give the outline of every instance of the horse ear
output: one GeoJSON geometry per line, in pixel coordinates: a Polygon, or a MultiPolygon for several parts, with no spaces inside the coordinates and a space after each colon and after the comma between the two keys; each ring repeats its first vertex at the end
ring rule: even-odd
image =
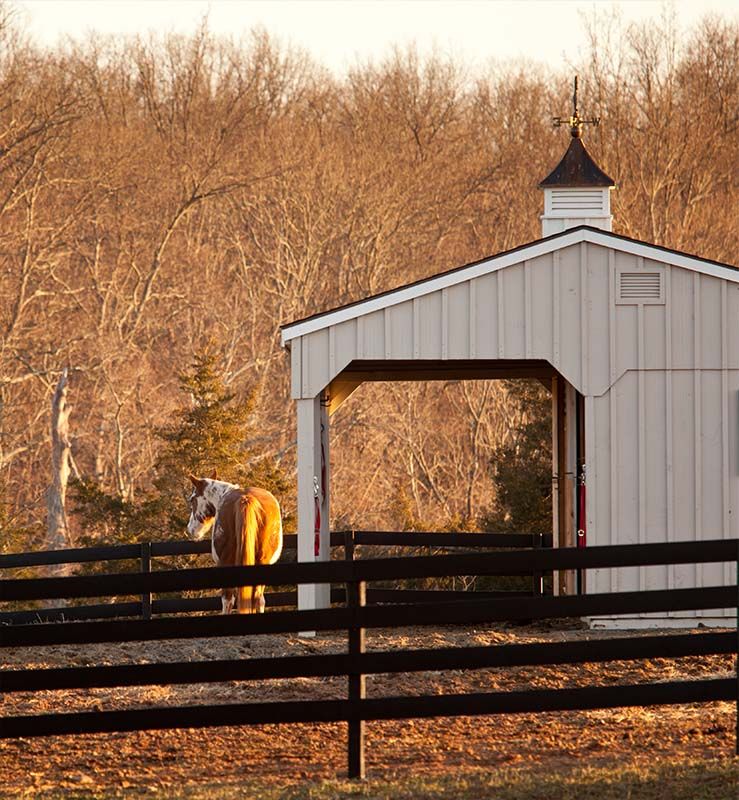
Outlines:
{"type": "Polygon", "coordinates": [[[200,487],[198,486],[202,483],[201,482],[197,477],[192,474],[189,474],[188,477],[191,482],[195,487],[200,487]]]}
{"type": "Polygon", "coordinates": [[[210,477],[211,480],[217,480],[217,471],[218,470],[214,469],[210,477]]]}

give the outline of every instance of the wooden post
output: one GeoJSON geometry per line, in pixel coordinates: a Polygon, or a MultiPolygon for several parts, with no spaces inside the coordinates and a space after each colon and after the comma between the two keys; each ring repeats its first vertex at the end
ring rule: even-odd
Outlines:
{"type": "MultiPolygon", "coordinates": [[[[355,613],[349,629],[349,657],[350,661],[348,681],[349,718],[348,725],[348,777],[352,779],[365,779],[365,721],[359,717],[361,701],[366,697],[365,677],[361,672],[361,656],[365,651],[365,630],[360,625],[355,613]]],[[[347,603],[350,608],[357,610],[366,605],[366,584],[362,581],[352,581],[347,584],[347,603]]]]}
{"type": "MultiPolygon", "coordinates": [[[[538,596],[543,594],[543,573],[540,571],[533,571],[532,576],[532,595],[538,596]]],[[[533,547],[534,551],[541,549],[542,545],[542,534],[533,534],[533,547]]]]}
{"type": "Polygon", "coordinates": [[[349,562],[354,562],[354,530],[348,530],[344,532],[344,540],[345,560],[349,562]]]}
{"type": "MultiPolygon", "coordinates": [[[[556,421],[552,420],[556,427],[556,464],[557,484],[556,520],[557,534],[555,541],[558,547],[574,547],[576,543],[575,514],[576,468],[576,390],[561,376],[556,379],[556,393],[555,397],[556,421]]],[[[555,574],[555,594],[566,595],[575,595],[575,575],[573,570],[562,570],[555,574]]]]}
{"type": "MultiPolygon", "coordinates": [[[[151,573],[151,543],[145,542],[140,544],[141,552],[141,573],[151,573]]],[[[148,590],[142,593],[142,618],[146,620],[151,619],[151,591],[148,590]]]]}

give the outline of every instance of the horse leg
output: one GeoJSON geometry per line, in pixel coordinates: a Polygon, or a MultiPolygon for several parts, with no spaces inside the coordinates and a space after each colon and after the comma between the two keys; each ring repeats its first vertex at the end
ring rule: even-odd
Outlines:
{"type": "Polygon", "coordinates": [[[266,604],[264,594],[265,590],[265,586],[257,586],[255,588],[253,601],[254,605],[253,609],[255,613],[264,613],[266,604]]]}
{"type": "Polygon", "coordinates": [[[236,589],[222,589],[222,614],[230,614],[234,607],[236,600],[236,589]]]}

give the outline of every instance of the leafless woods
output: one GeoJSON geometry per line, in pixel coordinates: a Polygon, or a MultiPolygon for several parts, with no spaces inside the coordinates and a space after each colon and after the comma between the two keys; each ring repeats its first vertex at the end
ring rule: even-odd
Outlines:
{"type": "MultiPolygon", "coordinates": [[[[380,63],[358,66],[339,78],[259,31],[238,45],[213,38],[205,28],[193,37],[128,40],[90,39],[46,52],[33,45],[5,18],[0,35],[0,488],[4,546],[14,530],[20,549],[36,546],[42,534],[50,474],[49,407],[62,368],[69,368],[71,469],[126,498],[135,497],[157,457],[154,432],[178,402],[176,376],[208,337],[216,341],[227,382],[238,394],[257,389],[253,449],[275,457],[291,470],[294,432],[286,356],[279,347],[278,325],[532,240],[540,236],[541,197],[535,186],[560,157],[567,142],[549,126],[551,115],[569,112],[571,75],[511,65],[473,74],[454,60],[397,50],[380,63]]],[[[601,18],[592,27],[591,51],[580,66],[583,108],[604,118],[587,142],[602,166],[617,179],[615,231],[731,263],[737,245],[737,25],[710,19],[681,37],[669,25],[624,29],[601,18]]],[[[472,524],[493,503],[488,466],[491,451],[510,435],[511,418],[521,410],[505,387],[481,383],[364,386],[336,416],[333,443],[335,519],[361,526],[472,524]]]]}

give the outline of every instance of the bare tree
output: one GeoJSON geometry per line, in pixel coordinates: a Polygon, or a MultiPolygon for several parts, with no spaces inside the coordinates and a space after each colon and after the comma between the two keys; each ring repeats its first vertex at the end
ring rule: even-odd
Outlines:
{"type": "MultiPolygon", "coordinates": [[[[66,497],[70,471],[70,459],[71,453],[69,433],[69,420],[70,408],[67,401],[68,389],[68,371],[65,367],[60,376],[51,402],[51,474],[52,478],[47,495],[47,530],[45,548],[52,550],[61,549],[70,546],[70,535],[66,509],[66,497]]],[[[51,568],[51,573],[56,575],[67,574],[68,565],[59,565],[51,568]]]]}

